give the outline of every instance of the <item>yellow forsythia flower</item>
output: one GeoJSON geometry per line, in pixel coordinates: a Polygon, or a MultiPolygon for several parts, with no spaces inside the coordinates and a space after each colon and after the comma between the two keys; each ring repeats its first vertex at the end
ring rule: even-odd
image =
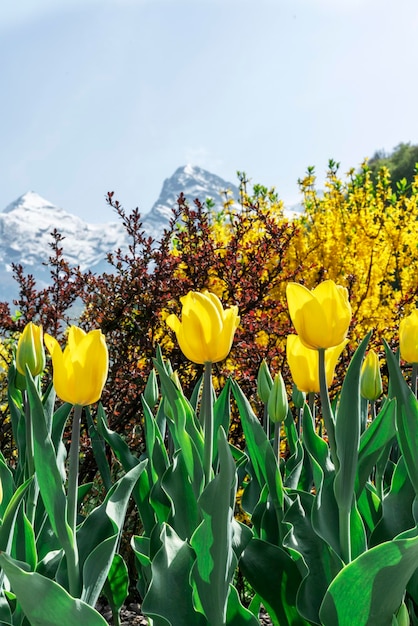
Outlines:
{"type": "Polygon", "coordinates": [[[318,285],[312,292],[302,285],[295,283],[288,283],[286,291],[290,316],[302,343],[307,347],[312,349],[329,348],[339,345],[345,340],[351,319],[351,308],[348,298],[348,293],[346,289],[337,285],[331,280],[326,280],[318,285]]]}
{"type": "Polygon", "coordinates": [[[26,372],[25,366],[27,365],[32,376],[36,376],[43,372],[45,365],[45,353],[43,343],[43,331],[42,326],[38,326],[30,321],[25,327],[19,338],[16,356],[16,368],[21,375],[25,376],[26,372]]]}
{"type": "Polygon", "coordinates": [[[418,309],[416,309],[408,316],[401,320],[399,328],[400,355],[403,360],[409,363],[418,363],[418,309]]]}
{"type": "Polygon", "coordinates": [[[99,400],[108,374],[108,352],[104,336],[100,330],[93,330],[87,333],[75,326],[71,326],[68,333],[68,342],[63,353],[56,339],[45,333],[45,343],[52,357],[53,369],[53,382],[56,393],[64,402],[68,402],[74,405],[89,405],[99,400]]]}
{"type": "Polygon", "coordinates": [[[376,401],[382,393],[382,380],[379,365],[378,355],[372,350],[370,350],[365,358],[362,366],[360,388],[362,396],[371,402],[376,401]]]}
{"type": "MultiPolygon", "coordinates": [[[[318,394],[320,390],[319,375],[319,354],[317,350],[307,348],[302,342],[298,335],[289,335],[287,338],[287,345],[286,347],[287,359],[291,372],[293,381],[298,389],[303,392],[308,393],[313,392],[318,394]]],[[[328,349],[325,352],[325,364],[327,387],[331,385],[334,375],[335,368],[339,357],[347,342],[348,341],[344,341],[338,345],[328,349]]]]}
{"type": "Polygon", "coordinates": [[[223,309],[222,303],[216,295],[208,291],[199,292],[191,291],[185,296],[180,299],[182,304],[181,322],[175,314],[169,315],[166,320],[167,324],[176,334],[179,345],[186,358],[195,363],[202,364],[209,362],[215,363],[224,360],[230,351],[235,331],[239,324],[238,307],[233,305],[228,309],[223,309]]]}

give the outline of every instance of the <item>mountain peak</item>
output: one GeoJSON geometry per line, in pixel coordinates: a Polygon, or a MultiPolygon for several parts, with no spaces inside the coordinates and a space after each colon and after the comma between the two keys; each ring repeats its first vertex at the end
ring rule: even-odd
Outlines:
{"type": "Polygon", "coordinates": [[[3,213],[9,213],[19,208],[24,208],[32,210],[41,209],[50,209],[56,211],[57,207],[47,200],[35,192],[30,190],[25,193],[18,198],[13,202],[8,205],[3,211],[3,213]]]}

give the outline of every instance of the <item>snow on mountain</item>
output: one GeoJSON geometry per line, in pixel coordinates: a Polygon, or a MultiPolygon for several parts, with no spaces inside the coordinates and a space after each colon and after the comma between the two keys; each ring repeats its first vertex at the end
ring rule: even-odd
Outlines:
{"type": "MultiPolygon", "coordinates": [[[[82,270],[103,271],[106,267],[105,259],[108,252],[127,247],[129,242],[124,228],[120,222],[111,222],[100,224],[91,224],[53,204],[33,191],[29,191],[7,206],[0,214],[0,300],[10,301],[17,296],[17,286],[11,274],[11,263],[23,264],[25,272],[33,274],[39,287],[46,285],[49,277],[48,268],[44,265],[51,253],[50,244],[52,240],[50,233],[56,228],[65,239],[62,244],[65,258],[72,265],[79,265],[82,270]]],[[[148,213],[143,216],[142,221],[146,234],[158,240],[172,215],[172,209],[176,207],[178,195],[182,192],[191,205],[196,198],[203,202],[208,198],[212,198],[216,206],[221,207],[223,199],[222,192],[229,188],[237,198],[238,190],[234,185],[211,173],[198,167],[188,165],[177,169],[171,177],[165,180],[159,198],[148,213]]]]}
{"type": "Polygon", "coordinates": [[[162,225],[167,226],[172,216],[172,209],[176,207],[178,196],[183,193],[190,205],[197,198],[203,203],[208,198],[212,199],[217,207],[222,207],[225,200],[224,192],[228,190],[232,191],[234,197],[238,198],[238,190],[237,186],[197,166],[187,165],[177,169],[171,177],[165,180],[159,197],[149,212],[144,217],[142,221],[144,230],[156,239],[162,234],[162,225]]]}

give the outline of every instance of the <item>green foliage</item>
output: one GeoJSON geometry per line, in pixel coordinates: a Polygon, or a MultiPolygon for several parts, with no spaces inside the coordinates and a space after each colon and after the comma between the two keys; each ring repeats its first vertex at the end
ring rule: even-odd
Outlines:
{"type": "Polygon", "coordinates": [[[411,194],[411,186],[416,174],[416,169],[418,162],[418,145],[412,145],[409,143],[401,143],[396,146],[391,153],[388,154],[383,151],[377,151],[367,163],[373,175],[373,179],[377,181],[379,169],[388,168],[392,182],[400,192],[404,190],[411,194]]]}

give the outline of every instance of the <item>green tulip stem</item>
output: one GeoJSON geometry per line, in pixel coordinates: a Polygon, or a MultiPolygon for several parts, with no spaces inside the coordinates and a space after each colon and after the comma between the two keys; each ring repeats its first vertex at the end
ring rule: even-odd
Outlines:
{"type": "Polygon", "coordinates": [[[327,434],[330,449],[331,459],[333,462],[337,472],[339,465],[337,454],[335,432],[335,424],[329,397],[326,378],[325,359],[325,348],[318,348],[319,358],[319,371],[320,393],[321,404],[322,410],[322,414],[327,434]]]}
{"type": "Polygon", "coordinates": [[[25,415],[26,456],[26,479],[31,477],[34,473],[34,459],[33,436],[33,431],[32,420],[29,402],[28,399],[27,392],[26,389],[23,393],[23,403],[25,415]]]}
{"type": "Polygon", "coordinates": [[[315,393],[313,392],[309,392],[308,397],[308,402],[311,413],[313,419],[314,425],[315,423],[315,393]]]}
{"type": "Polygon", "coordinates": [[[204,365],[204,375],[202,395],[202,405],[201,409],[203,413],[204,445],[204,467],[205,485],[208,485],[212,477],[213,448],[214,426],[212,391],[212,363],[207,361],[204,365]]]}
{"type": "Polygon", "coordinates": [[[30,407],[26,389],[23,393],[23,403],[25,414],[25,425],[26,447],[26,459],[25,478],[27,479],[33,477],[33,481],[28,490],[27,497],[26,515],[32,526],[34,523],[36,505],[39,493],[39,488],[35,474],[34,455],[33,430],[33,425],[30,407]]]}
{"type": "Polygon", "coordinates": [[[78,491],[79,457],[80,435],[80,429],[82,410],[82,405],[75,405],[74,408],[69,458],[67,507],[67,521],[73,535],[73,554],[66,554],[70,588],[70,592],[74,597],[78,597],[78,581],[79,577],[78,568],[78,552],[76,540],[77,507],[78,491]]]}
{"type": "Polygon", "coordinates": [[[274,453],[276,457],[278,465],[280,465],[280,437],[281,423],[280,421],[275,423],[274,428],[274,442],[273,447],[274,453]]]}
{"type": "Polygon", "coordinates": [[[418,367],[418,363],[413,363],[412,366],[412,380],[411,378],[412,391],[414,394],[416,398],[417,396],[417,385],[418,367]]]}
{"type": "Polygon", "coordinates": [[[339,508],[339,530],[340,542],[341,554],[343,561],[348,565],[351,561],[351,540],[350,517],[350,512],[339,508]]]}
{"type": "Polygon", "coordinates": [[[269,420],[267,404],[264,405],[263,417],[263,421],[264,429],[266,433],[267,439],[271,438],[270,437],[270,432],[269,434],[270,428],[270,420],[269,420]]]}

